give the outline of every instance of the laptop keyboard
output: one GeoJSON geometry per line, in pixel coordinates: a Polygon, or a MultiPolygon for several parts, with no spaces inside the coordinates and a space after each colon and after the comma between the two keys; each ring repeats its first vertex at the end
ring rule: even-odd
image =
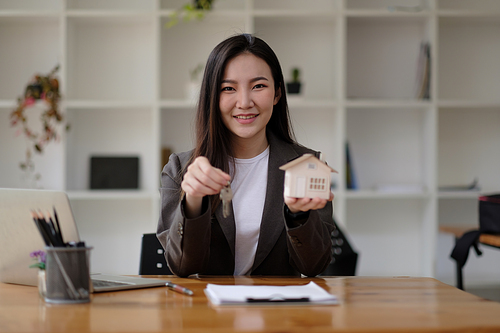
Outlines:
{"type": "Polygon", "coordinates": [[[94,287],[110,287],[121,286],[130,285],[130,283],[119,282],[115,281],[96,280],[92,280],[92,283],[94,287]]]}

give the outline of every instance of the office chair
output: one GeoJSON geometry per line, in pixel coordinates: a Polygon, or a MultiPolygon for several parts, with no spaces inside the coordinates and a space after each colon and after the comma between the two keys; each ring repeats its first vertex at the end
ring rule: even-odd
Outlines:
{"type": "Polygon", "coordinates": [[[332,260],[325,270],[320,276],[355,276],[358,254],[354,251],[346,237],[334,220],[335,228],[331,233],[332,247],[332,260]]]}
{"type": "Polygon", "coordinates": [[[141,255],[140,260],[139,275],[171,275],[173,274],[168,267],[164,256],[164,252],[163,248],[161,244],[154,233],[148,233],[142,235],[141,255]]]}

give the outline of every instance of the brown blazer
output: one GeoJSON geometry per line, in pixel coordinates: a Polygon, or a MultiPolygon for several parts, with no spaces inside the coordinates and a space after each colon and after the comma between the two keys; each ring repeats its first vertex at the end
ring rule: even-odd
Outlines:
{"type": "MultiPolygon", "coordinates": [[[[307,221],[299,227],[289,228],[285,222],[283,190],[284,186],[284,172],[278,167],[305,153],[314,153],[314,151],[299,145],[285,143],[268,133],[270,147],[267,188],[259,239],[251,275],[276,275],[297,276],[301,274],[308,276],[314,276],[323,272],[331,260],[331,232],[334,228],[332,203],[330,202],[321,210],[310,211],[307,221]]],[[[161,173],[161,209],[157,231],[157,236],[165,250],[165,256],[171,271],[178,276],[184,277],[193,274],[218,275],[234,275],[235,225],[233,213],[224,219],[221,204],[212,217],[208,197],[203,202],[202,215],[194,219],[186,219],[183,210],[184,204],[179,197],[184,167],[191,155],[191,151],[172,155],[161,173]]]]}

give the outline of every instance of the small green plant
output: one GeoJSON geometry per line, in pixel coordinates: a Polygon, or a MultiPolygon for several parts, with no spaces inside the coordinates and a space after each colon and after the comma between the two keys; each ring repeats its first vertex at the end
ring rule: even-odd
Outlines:
{"type": "Polygon", "coordinates": [[[295,66],[292,70],[292,82],[296,83],[300,82],[300,69],[296,67],[295,66]]]}
{"type": "Polygon", "coordinates": [[[288,95],[289,94],[299,94],[301,89],[301,85],[300,70],[298,67],[293,67],[291,71],[292,76],[291,81],[286,82],[286,87],[288,95]]]}
{"type": "Polygon", "coordinates": [[[45,270],[46,266],[46,254],[45,252],[41,250],[37,250],[30,253],[30,257],[36,262],[28,267],[33,268],[37,268],[43,270],[45,270]]]}
{"type": "Polygon", "coordinates": [[[196,0],[191,3],[186,4],[179,10],[174,11],[169,17],[169,21],[165,24],[166,28],[171,28],[179,23],[180,18],[182,18],[184,22],[188,22],[194,19],[201,20],[205,17],[206,12],[211,11],[213,3],[217,0],[196,0]]]}

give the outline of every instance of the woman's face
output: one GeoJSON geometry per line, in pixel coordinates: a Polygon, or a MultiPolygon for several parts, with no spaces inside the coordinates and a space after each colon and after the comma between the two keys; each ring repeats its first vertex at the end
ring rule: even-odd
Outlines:
{"type": "Polygon", "coordinates": [[[248,53],[244,53],[232,59],[227,64],[224,73],[220,90],[220,100],[219,105],[223,121],[226,126],[231,132],[234,140],[253,140],[258,141],[254,144],[260,144],[260,139],[267,144],[265,129],[271,117],[274,105],[279,101],[280,93],[276,93],[274,86],[274,82],[270,68],[265,61],[260,58],[248,53]]]}

